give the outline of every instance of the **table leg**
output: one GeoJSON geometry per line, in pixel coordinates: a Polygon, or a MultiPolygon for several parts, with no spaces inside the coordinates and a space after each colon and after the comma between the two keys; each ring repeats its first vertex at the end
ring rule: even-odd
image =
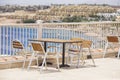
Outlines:
{"type": "Polygon", "coordinates": [[[47,43],[45,41],[44,43],[44,47],[45,53],[47,48],[47,43]]]}
{"type": "Polygon", "coordinates": [[[63,47],[62,56],[62,65],[61,63],[60,67],[71,67],[69,65],[65,64],[65,43],[63,43],[63,47]]]}

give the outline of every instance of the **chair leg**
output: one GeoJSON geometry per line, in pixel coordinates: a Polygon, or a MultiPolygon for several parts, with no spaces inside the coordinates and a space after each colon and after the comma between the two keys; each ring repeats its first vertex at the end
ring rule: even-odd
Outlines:
{"type": "Polygon", "coordinates": [[[27,56],[28,55],[25,55],[23,64],[22,68],[24,69],[27,56]]]}
{"type": "Polygon", "coordinates": [[[84,58],[82,50],[82,48],[81,46],[79,53],[78,52],[78,57],[77,68],[79,67],[80,63],[80,59],[82,56],[82,63],[84,63],[84,58]]]}
{"type": "Polygon", "coordinates": [[[36,58],[37,66],[38,67],[39,67],[39,63],[38,59],[39,57],[36,58]]]}
{"type": "Polygon", "coordinates": [[[90,50],[90,49],[89,47],[89,52],[91,56],[92,61],[95,67],[95,62],[92,54],[90,50]]]}
{"type": "Polygon", "coordinates": [[[66,60],[66,64],[70,63],[70,66],[72,64],[71,57],[71,55],[69,51],[68,52],[67,59],[66,60]]]}
{"type": "Polygon", "coordinates": [[[58,71],[60,71],[59,64],[59,54],[57,52],[56,58],[58,71]]]}
{"type": "MultiPolygon", "coordinates": [[[[45,61],[45,68],[47,71],[47,61],[45,61]]],[[[47,59],[46,58],[46,60],[47,60],[47,59]]]]}
{"type": "Polygon", "coordinates": [[[66,59],[65,60],[67,65],[69,62],[69,54],[68,52],[66,59]]]}
{"type": "Polygon", "coordinates": [[[117,58],[119,59],[120,53],[120,49],[119,47],[117,58]]]}
{"type": "Polygon", "coordinates": [[[81,52],[81,55],[82,65],[86,64],[85,63],[85,59],[83,53],[84,52],[81,52]]]}
{"type": "Polygon", "coordinates": [[[29,64],[27,69],[28,71],[30,67],[34,56],[34,53],[33,53],[29,62],[29,64]]]}
{"type": "Polygon", "coordinates": [[[46,61],[47,53],[45,53],[45,54],[42,64],[40,71],[41,73],[42,71],[45,63],[45,67],[47,67],[46,61]]]}
{"type": "Polygon", "coordinates": [[[78,53],[78,59],[77,64],[77,68],[79,68],[80,60],[80,53],[78,53]]]}
{"type": "Polygon", "coordinates": [[[107,48],[105,48],[105,50],[103,54],[103,57],[104,59],[107,52],[107,48]]]}
{"type": "Polygon", "coordinates": [[[72,63],[73,61],[73,55],[71,53],[70,58],[70,65],[74,64],[72,63]]]}
{"type": "Polygon", "coordinates": [[[108,42],[105,47],[105,49],[103,55],[103,57],[104,59],[107,52],[108,42]]]}

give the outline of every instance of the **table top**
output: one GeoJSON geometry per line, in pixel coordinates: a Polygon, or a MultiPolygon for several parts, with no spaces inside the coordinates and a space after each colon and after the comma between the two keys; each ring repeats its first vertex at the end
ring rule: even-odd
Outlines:
{"type": "Polygon", "coordinates": [[[43,42],[47,42],[60,43],[81,43],[83,41],[79,40],[68,40],[56,39],[46,38],[42,38],[40,39],[30,39],[27,41],[32,41],[43,42]]]}

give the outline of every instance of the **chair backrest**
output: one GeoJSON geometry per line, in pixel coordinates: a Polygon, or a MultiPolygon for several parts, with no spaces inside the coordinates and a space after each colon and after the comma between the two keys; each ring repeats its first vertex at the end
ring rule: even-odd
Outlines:
{"type": "MultiPolygon", "coordinates": [[[[71,38],[71,40],[80,40],[80,41],[83,41],[84,39],[81,39],[81,38],[71,38]]],[[[80,45],[81,46],[81,43],[77,43],[77,45],[80,45]]],[[[74,44],[74,43],[73,43],[74,44]]],[[[76,43],[75,43],[76,44],[76,43]]]]}
{"type": "Polygon", "coordinates": [[[92,41],[87,40],[83,40],[85,41],[82,41],[82,48],[90,48],[92,44],[92,41]]]}
{"type": "Polygon", "coordinates": [[[118,43],[119,41],[118,37],[116,36],[107,36],[107,41],[113,43],[118,43]]]}
{"type": "Polygon", "coordinates": [[[31,43],[32,47],[35,52],[39,52],[40,54],[44,54],[45,52],[45,51],[41,43],[31,43]]]}
{"type": "Polygon", "coordinates": [[[17,40],[13,40],[15,41],[12,41],[12,47],[16,49],[24,49],[23,44],[17,40]]]}
{"type": "MultiPolygon", "coordinates": [[[[82,48],[90,48],[92,44],[92,41],[81,39],[83,38],[71,38],[71,40],[81,40],[82,41],[82,48]]],[[[79,43],[80,44],[81,46],[81,43],[79,43]]]]}

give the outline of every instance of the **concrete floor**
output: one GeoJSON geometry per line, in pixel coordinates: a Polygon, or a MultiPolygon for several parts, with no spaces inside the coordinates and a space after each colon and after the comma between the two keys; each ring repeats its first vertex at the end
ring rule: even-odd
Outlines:
{"type": "Polygon", "coordinates": [[[59,73],[59,71],[58,71],[54,68],[49,68],[49,66],[47,71],[43,71],[41,74],[38,69],[30,69],[28,72],[25,68],[24,70],[20,68],[8,69],[0,70],[0,80],[120,80],[120,59],[114,58],[106,58],[102,59],[102,58],[100,59],[95,59],[96,65],[96,67],[91,66],[92,64],[91,60],[87,60],[85,65],[80,67],[81,68],[77,68],[74,66],[69,67],[71,68],[62,68],[59,73]]]}

